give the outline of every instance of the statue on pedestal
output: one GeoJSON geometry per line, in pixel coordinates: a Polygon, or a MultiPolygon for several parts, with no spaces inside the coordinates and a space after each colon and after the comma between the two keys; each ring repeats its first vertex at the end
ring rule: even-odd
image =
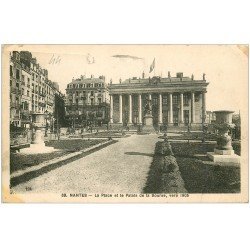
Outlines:
{"type": "Polygon", "coordinates": [[[152,115],[152,101],[149,99],[145,100],[147,101],[145,107],[145,114],[152,115]]]}

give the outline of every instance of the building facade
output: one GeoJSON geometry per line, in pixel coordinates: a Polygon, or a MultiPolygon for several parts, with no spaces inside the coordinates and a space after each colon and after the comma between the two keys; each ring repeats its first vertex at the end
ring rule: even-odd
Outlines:
{"type": "Polygon", "coordinates": [[[15,126],[20,127],[21,125],[21,71],[22,71],[20,59],[20,55],[19,53],[14,51],[14,52],[10,54],[10,70],[9,68],[10,77],[10,123],[14,125],[15,126]]]}
{"type": "Polygon", "coordinates": [[[66,110],[66,116],[68,123],[72,126],[84,126],[90,123],[103,124],[109,122],[109,96],[106,82],[104,76],[100,76],[96,79],[92,74],[89,79],[82,75],[79,79],[72,79],[72,82],[67,85],[65,102],[66,110]]]}
{"type": "Polygon", "coordinates": [[[203,123],[205,122],[206,110],[206,95],[208,83],[205,78],[205,73],[202,80],[194,80],[194,77],[184,77],[182,73],[177,73],[175,77],[171,77],[169,72],[167,77],[164,78],[160,77],[144,78],[144,72],[141,79],[136,77],[128,79],[118,84],[112,84],[109,86],[110,102],[110,124],[126,126],[135,125],[143,125],[144,123],[145,107],[149,99],[152,104],[152,113],[154,126],[159,128],[163,125],[167,125],[168,127],[190,125],[194,127],[201,128],[203,123]]]}
{"type": "Polygon", "coordinates": [[[13,51],[10,55],[10,124],[19,127],[29,127],[31,122],[31,113],[44,113],[48,114],[53,119],[55,108],[55,94],[59,95],[63,100],[63,96],[59,90],[58,84],[53,82],[48,79],[48,71],[40,66],[37,62],[36,58],[33,58],[31,53],[27,51],[13,51]]]}

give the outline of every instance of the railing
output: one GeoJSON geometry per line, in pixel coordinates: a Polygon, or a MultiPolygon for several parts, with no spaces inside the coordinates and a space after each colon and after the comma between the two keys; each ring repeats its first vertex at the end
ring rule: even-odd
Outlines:
{"type": "Polygon", "coordinates": [[[18,91],[18,89],[17,88],[11,87],[11,93],[17,93],[18,91]]]}
{"type": "MultiPolygon", "coordinates": [[[[30,144],[32,140],[32,131],[30,130],[25,130],[27,131],[19,132],[10,132],[10,145],[12,146],[24,144],[30,144]]],[[[49,130],[47,130],[47,136],[45,136],[45,131],[43,131],[44,139],[43,137],[44,141],[46,141],[54,140],[58,139],[58,137],[56,133],[56,130],[54,133],[49,130]]]]}
{"type": "Polygon", "coordinates": [[[26,131],[22,132],[10,132],[10,145],[18,145],[23,144],[30,143],[31,139],[31,131],[26,131]]]}
{"type": "Polygon", "coordinates": [[[29,110],[21,108],[21,114],[28,115],[29,115],[29,110]]]}
{"type": "Polygon", "coordinates": [[[18,108],[20,106],[18,104],[14,103],[11,102],[10,105],[11,108],[18,108]]]}
{"type": "Polygon", "coordinates": [[[52,102],[47,102],[47,105],[52,106],[55,104],[52,102]]]}

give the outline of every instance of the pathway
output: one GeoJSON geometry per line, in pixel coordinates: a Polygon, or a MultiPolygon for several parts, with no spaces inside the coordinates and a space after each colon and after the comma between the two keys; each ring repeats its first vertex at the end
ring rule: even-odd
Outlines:
{"type": "Polygon", "coordinates": [[[33,190],[29,192],[48,192],[95,193],[140,193],[145,185],[155,146],[155,143],[159,140],[157,135],[133,135],[126,138],[121,138],[118,142],[77,160],[67,164],[13,188],[13,192],[23,192],[27,187],[33,190]]]}

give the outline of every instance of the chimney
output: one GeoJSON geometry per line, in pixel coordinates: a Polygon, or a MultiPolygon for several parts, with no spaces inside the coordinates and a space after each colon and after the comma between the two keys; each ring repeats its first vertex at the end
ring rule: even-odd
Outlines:
{"type": "Polygon", "coordinates": [[[37,64],[37,62],[36,58],[32,58],[31,61],[33,64],[37,64]]]}
{"type": "Polygon", "coordinates": [[[177,74],[176,72],[176,77],[179,78],[183,78],[183,73],[182,72],[178,72],[177,74]]]}
{"type": "Polygon", "coordinates": [[[17,51],[13,51],[13,57],[17,60],[19,60],[20,56],[19,58],[19,52],[17,51]]]}

